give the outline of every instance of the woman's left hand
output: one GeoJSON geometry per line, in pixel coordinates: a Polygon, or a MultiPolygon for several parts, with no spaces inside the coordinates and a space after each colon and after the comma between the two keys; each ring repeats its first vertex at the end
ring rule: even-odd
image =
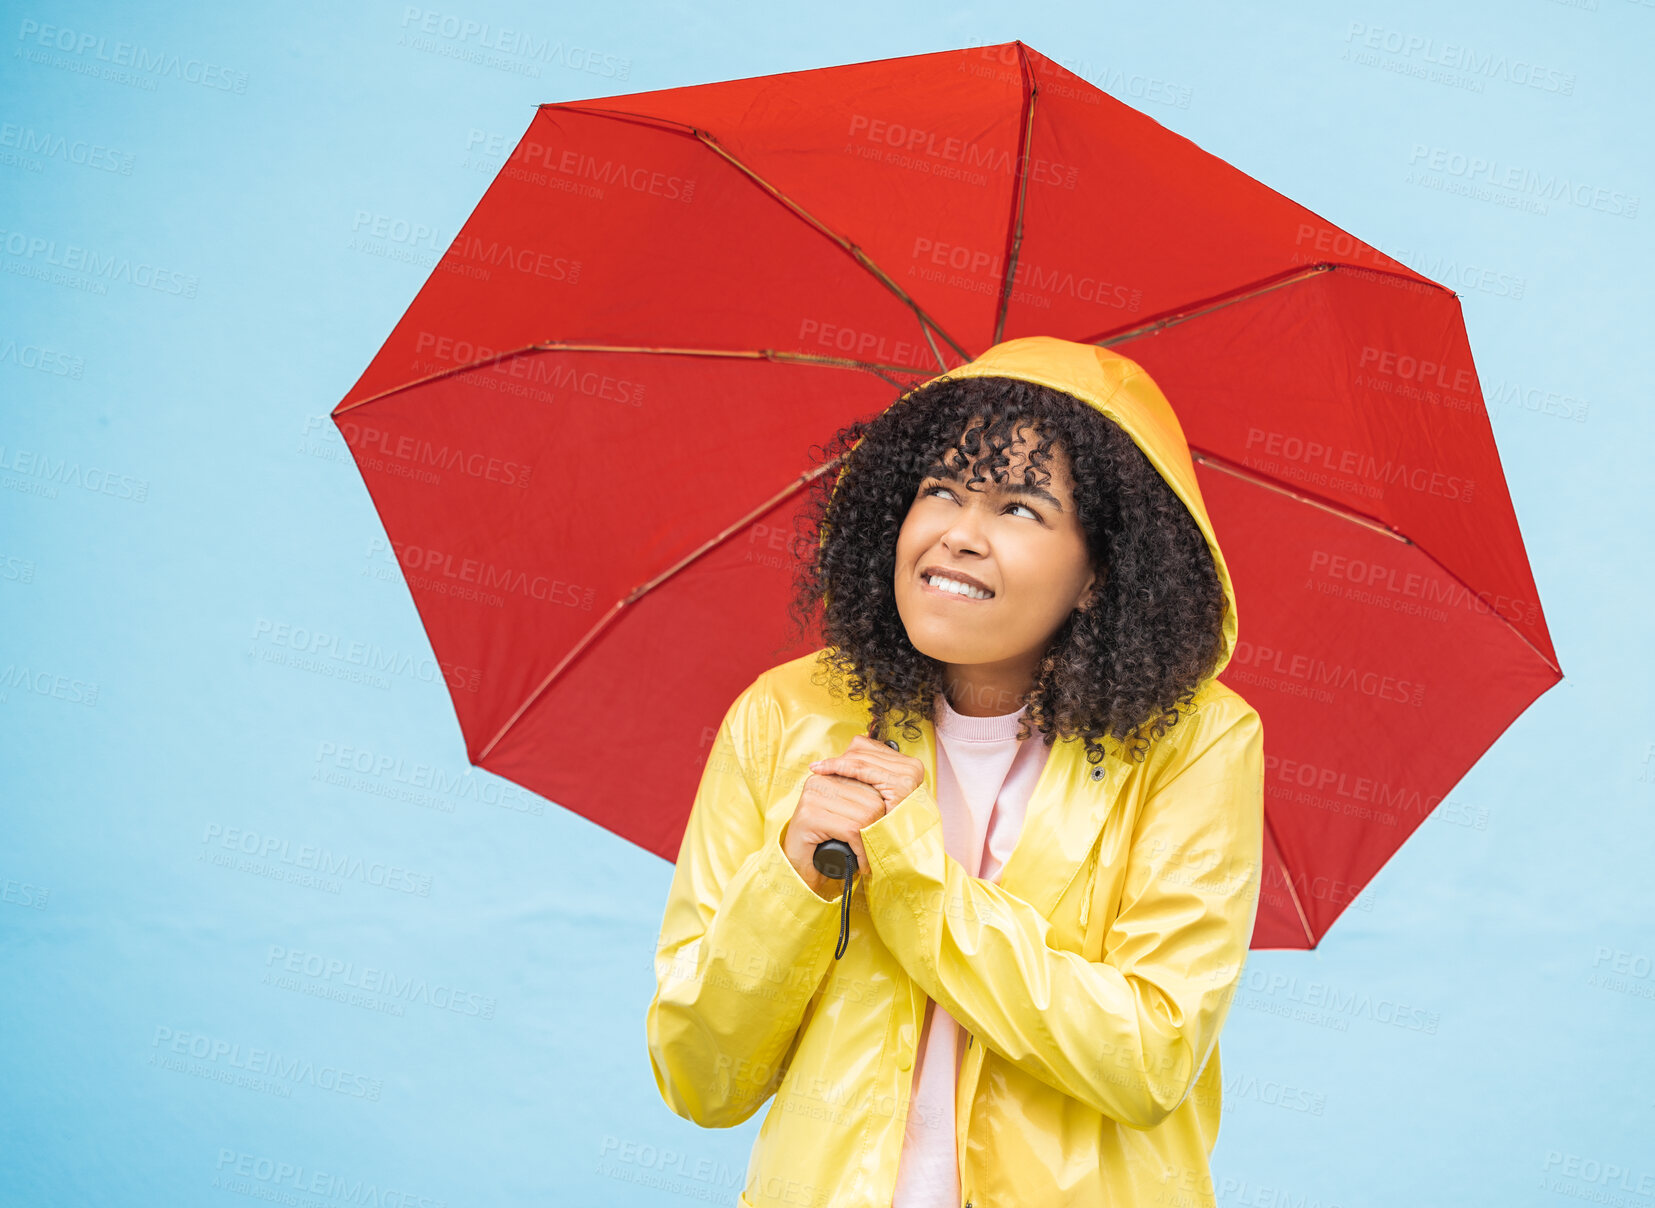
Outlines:
{"type": "Polygon", "coordinates": [[[923,783],[925,766],[922,760],[895,750],[862,734],[857,734],[843,754],[811,763],[810,770],[820,775],[840,775],[870,785],[880,793],[886,813],[923,783]]]}

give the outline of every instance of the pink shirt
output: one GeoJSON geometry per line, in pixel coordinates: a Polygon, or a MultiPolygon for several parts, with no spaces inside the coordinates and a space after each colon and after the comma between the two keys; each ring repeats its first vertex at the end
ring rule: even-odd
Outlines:
{"type": "MultiPolygon", "coordinates": [[[[1007,715],[976,717],[958,714],[939,693],[934,716],[938,745],[935,795],[941,816],[945,850],[971,875],[995,882],[1020,833],[1028,801],[1049,753],[1037,730],[1020,744],[1015,737],[1027,706],[1007,715]]],[[[960,1194],[955,1135],[955,1095],[958,1067],[964,1051],[964,1033],[946,1010],[927,997],[925,1017],[913,1070],[913,1093],[899,1163],[893,1208],[959,1208],[960,1194]]]]}

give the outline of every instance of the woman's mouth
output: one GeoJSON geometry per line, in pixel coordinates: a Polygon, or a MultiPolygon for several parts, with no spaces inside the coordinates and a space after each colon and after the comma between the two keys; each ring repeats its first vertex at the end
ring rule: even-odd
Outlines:
{"type": "Polygon", "coordinates": [[[982,594],[980,590],[972,588],[958,580],[940,576],[933,578],[921,578],[922,590],[924,594],[942,597],[952,600],[970,603],[988,603],[995,597],[982,594]]]}

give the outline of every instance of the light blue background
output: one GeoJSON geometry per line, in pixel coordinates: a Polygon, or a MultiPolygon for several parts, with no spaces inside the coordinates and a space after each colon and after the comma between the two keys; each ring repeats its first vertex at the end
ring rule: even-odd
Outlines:
{"type": "Polygon", "coordinates": [[[363,485],[326,417],[379,347],[539,104],[1021,39],[1316,212],[1458,290],[1545,611],[1568,677],[1517,721],[1313,953],[1255,953],[1223,1039],[1229,1100],[1213,1167],[1223,1205],[1655,1204],[1654,719],[1651,715],[1650,400],[1655,2],[1276,4],[1267,15],[1223,3],[1013,5],[473,4],[424,11],[561,40],[562,61],[466,62],[461,37],[404,46],[408,5],[133,6],[6,3],[0,43],[0,671],[0,1203],[218,1206],[291,1188],[268,1171],[281,1162],[442,1205],[733,1203],[759,1122],[707,1132],[669,1114],[652,1081],[642,1026],[670,865],[467,765],[451,706],[363,485]],[[459,988],[462,1011],[411,1003],[398,1018],[266,982],[290,951],[459,988]],[[348,879],[333,893],[212,863],[232,830],[408,869],[428,893],[348,879]],[[1501,203],[1469,161],[1572,180],[1634,216],[1553,200],[1542,213],[1501,203]],[[354,683],[342,658],[297,662],[283,625],[405,654],[408,670],[354,683]],[[158,284],[54,282],[35,238],[158,269],[158,284]],[[97,39],[216,66],[210,81],[101,79],[97,39]],[[308,1064],[276,1092],[237,1083],[257,1049],[308,1064]],[[45,457],[103,474],[53,489],[27,467],[45,457]],[[355,244],[375,216],[432,234],[355,244]],[[48,24],[94,40],[84,51],[39,46],[48,24]],[[433,768],[458,787],[397,795],[433,768]],[[339,751],[371,768],[329,783],[339,751]],[[23,151],[43,134],[81,150],[23,151]]]}

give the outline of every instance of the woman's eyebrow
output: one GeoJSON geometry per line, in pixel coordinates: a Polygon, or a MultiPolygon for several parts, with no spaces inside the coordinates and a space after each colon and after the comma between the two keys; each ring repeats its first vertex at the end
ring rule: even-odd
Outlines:
{"type": "MultiPolygon", "coordinates": [[[[1000,484],[989,480],[986,485],[988,491],[995,494],[1031,496],[1043,500],[1060,513],[1064,511],[1062,503],[1048,491],[1038,486],[1013,483],[1000,484]]],[[[964,484],[964,480],[955,472],[933,472],[926,477],[944,481],[964,484]]]]}

